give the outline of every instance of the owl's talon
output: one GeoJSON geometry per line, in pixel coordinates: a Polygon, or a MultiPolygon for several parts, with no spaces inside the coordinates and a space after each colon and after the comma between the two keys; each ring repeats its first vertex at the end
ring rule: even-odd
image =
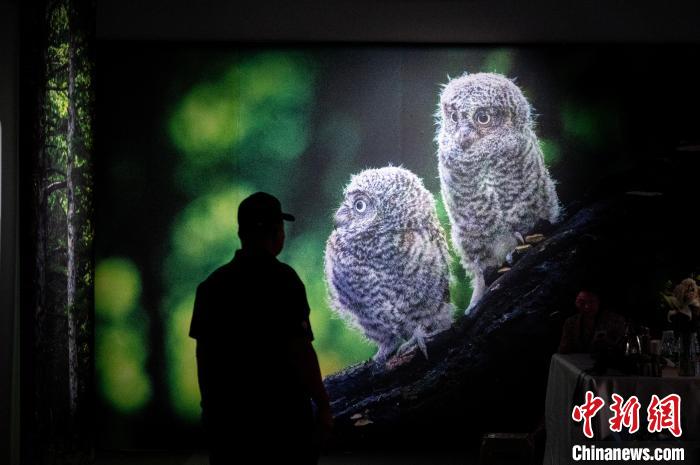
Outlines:
{"type": "Polygon", "coordinates": [[[416,347],[418,348],[427,360],[428,356],[426,343],[426,339],[428,336],[425,332],[423,328],[419,326],[415,329],[413,334],[411,338],[399,346],[396,352],[396,357],[401,357],[412,352],[414,352],[416,347]]]}
{"type": "Polygon", "coordinates": [[[410,354],[411,352],[415,352],[416,345],[412,343],[410,345],[408,342],[404,344],[396,351],[395,357],[401,357],[410,354]]]}
{"type": "Polygon", "coordinates": [[[476,303],[472,304],[469,304],[467,308],[465,309],[464,314],[467,315],[473,310],[476,305],[476,303]]]}

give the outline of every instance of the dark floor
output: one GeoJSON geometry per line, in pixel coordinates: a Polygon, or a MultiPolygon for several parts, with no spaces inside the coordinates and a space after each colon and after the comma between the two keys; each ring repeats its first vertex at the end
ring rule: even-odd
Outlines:
{"type": "MultiPolygon", "coordinates": [[[[463,465],[477,465],[478,457],[457,454],[449,455],[398,455],[342,454],[323,456],[318,465],[463,465]]],[[[207,455],[203,452],[186,452],[140,451],[136,452],[126,451],[103,453],[98,455],[95,465],[208,465],[207,455]]]]}

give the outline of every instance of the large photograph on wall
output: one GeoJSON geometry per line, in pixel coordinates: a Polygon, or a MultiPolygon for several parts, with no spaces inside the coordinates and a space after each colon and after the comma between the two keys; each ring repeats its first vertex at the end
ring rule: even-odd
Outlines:
{"type": "MultiPolygon", "coordinates": [[[[188,336],[197,286],[240,248],[236,219],[238,204],[259,190],[275,195],[297,220],[286,225],[286,244],[278,259],[294,268],[305,285],[317,354],[336,417],[339,443],[391,448],[386,438],[420,437],[416,445],[429,449],[457,447],[452,437],[476,444],[487,431],[533,431],[543,424],[550,360],[560,347],[564,321],[576,313],[577,292],[593,289],[605,307],[627,319],[620,336],[647,327],[655,339],[670,327],[660,294],[700,271],[691,231],[679,218],[688,213],[695,140],[688,139],[700,121],[687,109],[700,102],[700,92],[682,65],[700,54],[696,48],[610,47],[404,46],[257,46],[117,43],[101,42],[98,55],[95,178],[95,370],[98,446],[108,449],[203,446],[194,340],[188,336]]],[[[262,315],[258,326],[229,328],[232,339],[244,331],[264,347],[270,338],[262,315]]]]}

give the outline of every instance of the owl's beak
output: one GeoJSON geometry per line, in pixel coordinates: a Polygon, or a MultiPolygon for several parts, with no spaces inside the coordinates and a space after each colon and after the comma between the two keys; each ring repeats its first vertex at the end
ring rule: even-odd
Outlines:
{"type": "Polygon", "coordinates": [[[468,126],[460,129],[458,134],[458,138],[460,145],[463,149],[467,149],[473,144],[477,137],[476,129],[468,126]]]}
{"type": "Polygon", "coordinates": [[[340,208],[336,213],[334,217],[334,228],[338,228],[344,225],[349,219],[348,213],[346,208],[340,208]]]}

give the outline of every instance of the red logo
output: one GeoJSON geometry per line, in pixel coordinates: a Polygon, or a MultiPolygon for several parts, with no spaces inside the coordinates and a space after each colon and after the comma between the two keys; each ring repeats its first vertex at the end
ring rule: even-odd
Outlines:
{"type": "Polygon", "coordinates": [[[680,422],[680,409],[681,399],[679,395],[675,394],[671,394],[661,399],[656,395],[652,395],[651,401],[647,410],[648,419],[649,423],[648,428],[648,432],[660,432],[664,429],[668,429],[675,437],[680,437],[682,433],[680,422]]]}
{"type": "Polygon", "coordinates": [[[641,404],[636,396],[632,396],[625,403],[623,398],[616,394],[612,394],[613,403],[611,404],[610,409],[614,412],[614,416],[609,420],[610,430],[614,432],[621,432],[623,426],[628,428],[630,434],[639,431],[639,412],[641,404]]]}
{"type": "Polygon", "coordinates": [[[591,419],[604,405],[604,401],[600,398],[594,395],[592,391],[587,391],[585,395],[586,397],[586,402],[580,406],[575,406],[572,412],[572,417],[574,421],[579,422],[583,421],[583,432],[586,437],[593,438],[592,424],[591,419]]]}
{"type": "MultiPolygon", "coordinates": [[[[652,395],[647,411],[648,424],[647,428],[650,433],[660,432],[667,428],[675,437],[680,437],[682,433],[680,417],[681,397],[677,394],[671,394],[661,399],[656,395],[652,395]]],[[[641,404],[635,395],[626,400],[617,394],[612,394],[612,402],[610,409],[614,415],[609,421],[610,430],[614,432],[621,432],[623,427],[628,428],[630,434],[639,431],[639,415],[641,404]]],[[[585,404],[573,406],[572,419],[577,422],[583,422],[583,432],[586,437],[593,438],[592,419],[605,404],[603,399],[594,395],[593,391],[587,391],[585,395],[585,404]]]]}

